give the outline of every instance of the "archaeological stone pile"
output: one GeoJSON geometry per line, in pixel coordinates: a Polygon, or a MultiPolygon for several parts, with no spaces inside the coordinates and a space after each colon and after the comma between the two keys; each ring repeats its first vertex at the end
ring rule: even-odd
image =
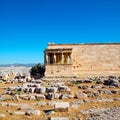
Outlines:
{"type": "Polygon", "coordinates": [[[29,81],[31,79],[30,75],[30,71],[31,67],[0,67],[0,82],[2,82],[2,80],[6,81],[8,83],[22,82],[26,82],[27,79],[29,81]]]}
{"type": "MultiPolygon", "coordinates": [[[[58,117],[54,116],[55,113],[60,112],[71,113],[69,112],[73,109],[74,111],[80,108],[81,105],[88,103],[103,103],[101,102],[111,103],[115,101],[119,101],[120,103],[120,97],[108,98],[101,97],[104,95],[119,95],[120,93],[120,78],[112,76],[108,77],[110,78],[99,77],[99,78],[80,80],[64,81],[64,82],[53,80],[55,81],[44,80],[40,79],[36,80],[32,79],[28,82],[26,81],[21,84],[23,85],[14,86],[5,88],[3,87],[5,89],[3,93],[0,96],[0,105],[5,106],[16,106],[19,108],[15,111],[8,111],[10,115],[40,115],[42,110],[33,108],[36,106],[44,106],[42,107],[49,106],[54,106],[54,109],[43,110],[42,113],[43,111],[46,115],[54,115],[51,117],[46,117],[46,119],[55,120],[82,120],[82,118],[78,113],[78,115],[71,118],[72,117],[66,116],[62,116],[58,117]],[[31,104],[26,103],[21,105],[21,104],[10,102],[12,103],[8,103],[5,101],[23,101],[21,100],[38,101],[37,103],[31,104]],[[74,90],[71,89],[71,86],[78,88],[78,91],[74,90]]],[[[111,108],[106,109],[104,108],[93,108],[79,111],[79,113],[84,115],[89,114],[91,115],[85,120],[113,120],[113,116],[117,115],[115,120],[119,120],[120,116],[120,106],[115,106],[117,107],[113,109],[111,108]],[[107,116],[106,114],[108,114],[108,118],[107,116]]],[[[0,116],[6,117],[5,116],[5,114],[0,114],[0,116]]]]}

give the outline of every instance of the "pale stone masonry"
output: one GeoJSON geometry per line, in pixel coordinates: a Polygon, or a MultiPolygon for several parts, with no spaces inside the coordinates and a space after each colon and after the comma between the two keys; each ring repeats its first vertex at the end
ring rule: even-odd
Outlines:
{"type": "Polygon", "coordinates": [[[45,69],[46,69],[45,73],[45,77],[78,77],[105,76],[110,76],[114,75],[115,76],[120,76],[120,43],[98,43],[94,44],[48,44],[48,48],[44,50],[45,56],[45,69]]]}

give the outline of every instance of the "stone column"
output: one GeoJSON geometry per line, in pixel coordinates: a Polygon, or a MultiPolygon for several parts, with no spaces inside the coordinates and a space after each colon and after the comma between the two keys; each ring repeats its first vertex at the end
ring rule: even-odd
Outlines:
{"type": "Polygon", "coordinates": [[[67,63],[68,65],[70,60],[69,56],[69,52],[67,55],[67,63]]]}
{"type": "Polygon", "coordinates": [[[70,53],[68,58],[69,60],[68,64],[72,64],[71,54],[70,53]]]}
{"type": "Polygon", "coordinates": [[[64,63],[66,64],[70,63],[69,62],[68,58],[69,59],[68,57],[68,53],[66,53],[68,52],[64,53],[64,63]]]}
{"type": "Polygon", "coordinates": [[[64,64],[64,54],[62,52],[62,58],[61,63],[64,64]]]}
{"type": "Polygon", "coordinates": [[[48,63],[48,54],[46,52],[45,57],[46,63],[48,63]]]}
{"type": "Polygon", "coordinates": [[[56,53],[54,53],[54,63],[56,63],[56,53]]]}
{"type": "Polygon", "coordinates": [[[68,65],[70,61],[69,54],[70,53],[67,53],[67,63],[68,65]]]}
{"type": "Polygon", "coordinates": [[[47,54],[48,58],[47,57],[48,61],[48,64],[50,64],[50,56],[51,55],[47,54]]]}

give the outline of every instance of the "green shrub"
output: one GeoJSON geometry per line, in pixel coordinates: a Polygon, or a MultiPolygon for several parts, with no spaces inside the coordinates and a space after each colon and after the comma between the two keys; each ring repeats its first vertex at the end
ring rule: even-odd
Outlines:
{"type": "Polygon", "coordinates": [[[80,84],[76,81],[72,81],[72,84],[80,84]]]}
{"type": "Polygon", "coordinates": [[[30,73],[32,77],[36,78],[40,78],[44,76],[45,68],[44,66],[39,63],[39,64],[36,65],[32,67],[30,73]]]}

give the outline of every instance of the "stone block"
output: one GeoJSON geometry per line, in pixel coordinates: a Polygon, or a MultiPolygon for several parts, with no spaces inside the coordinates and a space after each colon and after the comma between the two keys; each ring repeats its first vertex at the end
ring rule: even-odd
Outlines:
{"type": "Polygon", "coordinates": [[[41,94],[39,94],[35,95],[35,96],[37,100],[44,99],[45,99],[45,95],[41,94]]]}
{"type": "Polygon", "coordinates": [[[36,97],[32,95],[32,96],[29,97],[28,100],[36,100],[36,97]]]}
{"type": "Polygon", "coordinates": [[[38,104],[36,105],[45,106],[48,104],[46,102],[38,102],[38,104]]]}
{"type": "Polygon", "coordinates": [[[35,89],[35,87],[30,87],[29,90],[30,93],[34,93],[35,89]]]}
{"type": "Polygon", "coordinates": [[[23,111],[15,111],[10,114],[14,115],[25,115],[25,112],[23,111]]]}
{"type": "Polygon", "coordinates": [[[47,87],[46,89],[46,93],[56,93],[58,89],[57,87],[47,87]]]}
{"type": "Polygon", "coordinates": [[[70,107],[68,102],[57,102],[56,101],[55,106],[54,108],[56,112],[68,112],[70,107]]]}
{"type": "Polygon", "coordinates": [[[71,120],[67,117],[51,117],[50,120],[71,120]]]}
{"type": "Polygon", "coordinates": [[[35,88],[35,93],[45,94],[46,90],[46,88],[44,87],[37,87],[39,88],[35,88]]]}
{"type": "Polygon", "coordinates": [[[29,115],[40,115],[40,110],[29,110],[24,114],[29,115]]]}
{"type": "Polygon", "coordinates": [[[78,98],[87,98],[88,97],[87,94],[80,92],[81,93],[77,93],[75,97],[78,98]]]}
{"type": "Polygon", "coordinates": [[[26,104],[22,105],[21,105],[20,109],[19,107],[18,110],[32,110],[34,109],[30,106],[26,104]]]}
{"type": "Polygon", "coordinates": [[[59,88],[58,86],[58,91],[61,92],[70,92],[70,88],[69,90],[68,86],[60,86],[59,88]]]}
{"type": "Polygon", "coordinates": [[[55,98],[55,94],[53,93],[49,93],[46,95],[46,99],[51,100],[55,98]]]}
{"type": "Polygon", "coordinates": [[[7,116],[4,114],[0,114],[0,118],[3,118],[7,116]]]}

